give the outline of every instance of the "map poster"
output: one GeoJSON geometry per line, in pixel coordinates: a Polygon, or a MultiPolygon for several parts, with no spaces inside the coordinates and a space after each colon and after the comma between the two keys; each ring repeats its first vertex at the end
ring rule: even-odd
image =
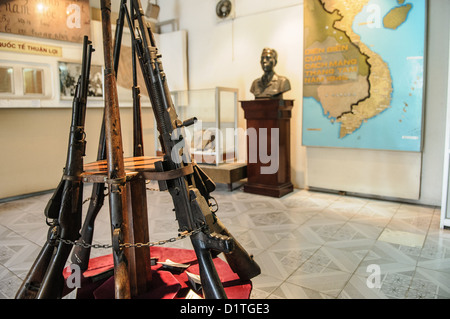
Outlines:
{"type": "Polygon", "coordinates": [[[422,145],[422,130],[426,12],[426,0],[304,0],[303,102],[302,142],[304,146],[336,147],[420,152],[422,145]]]}
{"type": "Polygon", "coordinates": [[[85,35],[90,35],[90,9],[89,0],[0,0],[0,32],[9,33],[48,39],[81,43],[85,35]]]}

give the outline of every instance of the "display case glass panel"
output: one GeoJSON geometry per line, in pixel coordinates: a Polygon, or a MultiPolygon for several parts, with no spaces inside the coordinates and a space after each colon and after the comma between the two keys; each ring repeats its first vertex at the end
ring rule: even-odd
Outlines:
{"type": "Polygon", "coordinates": [[[185,91],[180,91],[172,92],[173,101],[179,117],[182,121],[193,117],[197,118],[196,124],[186,128],[186,136],[190,145],[190,153],[197,163],[212,164],[217,165],[224,162],[233,162],[237,157],[237,152],[238,148],[237,141],[237,103],[238,89],[218,87],[217,88],[185,91]]]}
{"type": "Polygon", "coordinates": [[[0,67],[0,93],[14,93],[13,88],[13,68],[11,67],[0,67]]]}

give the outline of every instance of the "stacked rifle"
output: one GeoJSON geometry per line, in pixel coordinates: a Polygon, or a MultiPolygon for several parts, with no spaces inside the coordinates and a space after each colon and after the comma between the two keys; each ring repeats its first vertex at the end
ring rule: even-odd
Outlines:
{"type": "MultiPolygon", "coordinates": [[[[134,157],[143,157],[143,147],[139,93],[136,71],[139,65],[152,106],[164,156],[154,163],[153,177],[158,181],[160,190],[169,192],[173,202],[176,219],[181,233],[191,233],[190,238],[199,263],[200,275],[204,298],[227,298],[212,259],[222,252],[231,268],[244,282],[260,274],[260,267],[224,226],[215,214],[216,203],[211,195],[216,185],[191,159],[187,148],[179,146],[185,144],[184,127],[195,123],[195,118],[180,121],[173,104],[159,53],[150,26],[146,23],[140,0],[131,0],[128,7],[127,0],[121,1],[114,42],[111,29],[111,0],[101,0],[104,61],[105,66],[104,79],[105,100],[104,119],[101,130],[97,159],[107,162],[107,180],[94,182],[90,204],[85,219],[82,224],[82,210],[85,137],[84,126],[91,56],[93,50],[91,42],[85,36],[83,46],[82,70],[72,108],[72,119],[66,165],[63,176],[45,210],[49,230],[47,240],[16,295],[18,299],[62,298],[64,284],[63,270],[72,250],[71,260],[83,270],[87,270],[96,216],[104,203],[106,187],[109,192],[109,204],[114,265],[115,296],[119,299],[131,298],[136,295],[130,288],[130,269],[129,258],[122,244],[128,230],[130,221],[127,200],[138,201],[146,201],[145,187],[128,180],[124,163],[116,79],[123,28],[126,20],[131,32],[133,69],[134,157]],[[75,242],[84,243],[74,247],[75,242]]],[[[139,215],[146,215],[146,211],[140,211],[139,215]]]]}

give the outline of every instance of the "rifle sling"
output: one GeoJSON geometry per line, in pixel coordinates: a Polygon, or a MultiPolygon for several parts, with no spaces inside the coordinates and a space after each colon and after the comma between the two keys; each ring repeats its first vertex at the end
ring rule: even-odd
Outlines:
{"type": "Polygon", "coordinates": [[[72,181],[80,181],[82,180],[82,176],[73,176],[64,174],[62,177],[63,180],[72,181]]]}
{"type": "Polygon", "coordinates": [[[161,172],[157,172],[153,171],[151,172],[147,171],[143,172],[144,177],[148,180],[155,180],[159,181],[170,180],[182,177],[188,175],[193,174],[194,171],[192,163],[188,165],[177,169],[161,172]]]}

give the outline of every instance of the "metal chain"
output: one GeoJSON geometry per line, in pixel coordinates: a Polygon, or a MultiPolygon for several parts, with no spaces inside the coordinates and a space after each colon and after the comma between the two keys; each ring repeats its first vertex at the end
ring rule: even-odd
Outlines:
{"type": "MultiPolygon", "coordinates": [[[[186,238],[196,234],[202,231],[204,227],[203,226],[189,232],[187,231],[181,233],[176,237],[169,238],[169,239],[152,242],[142,243],[122,243],[118,245],[122,248],[133,248],[148,247],[159,246],[178,241],[186,238]]],[[[85,242],[75,241],[70,240],[61,238],[57,238],[56,241],[59,241],[69,245],[80,246],[84,248],[105,249],[111,248],[114,246],[111,244],[89,244],[85,242]]]]}
{"type": "Polygon", "coordinates": [[[200,232],[204,229],[201,227],[191,231],[190,232],[186,231],[180,234],[176,237],[174,237],[164,240],[153,242],[141,243],[137,243],[131,244],[133,243],[124,243],[119,245],[120,247],[125,248],[131,248],[150,247],[163,245],[187,238],[200,232]]]}
{"type": "Polygon", "coordinates": [[[69,245],[79,246],[85,248],[93,248],[97,249],[102,248],[106,249],[108,248],[112,248],[112,244],[89,244],[83,241],[84,242],[74,241],[70,240],[61,238],[57,238],[56,241],[62,242],[69,245]]]}
{"type": "MultiPolygon", "coordinates": [[[[178,241],[186,238],[196,234],[203,230],[204,226],[196,229],[189,232],[187,231],[181,233],[176,237],[169,238],[169,239],[152,242],[142,243],[123,243],[119,244],[119,247],[124,248],[133,248],[148,247],[159,246],[178,241]]],[[[113,244],[89,244],[83,241],[82,242],[78,241],[74,241],[58,237],[56,240],[57,242],[59,241],[69,245],[80,246],[84,248],[105,249],[113,248],[113,244]]],[[[159,188],[152,188],[146,187],[147,190],[154,191],[159,191],[159,188]]],[[[84,199],[83,205],[87,202],[91,200],[91,197],[84,199]]],[[[105,197],[109,195],[108,192],[105,197]]],[[[50,226],[49,222],[46,223],[50,226]]]]}

